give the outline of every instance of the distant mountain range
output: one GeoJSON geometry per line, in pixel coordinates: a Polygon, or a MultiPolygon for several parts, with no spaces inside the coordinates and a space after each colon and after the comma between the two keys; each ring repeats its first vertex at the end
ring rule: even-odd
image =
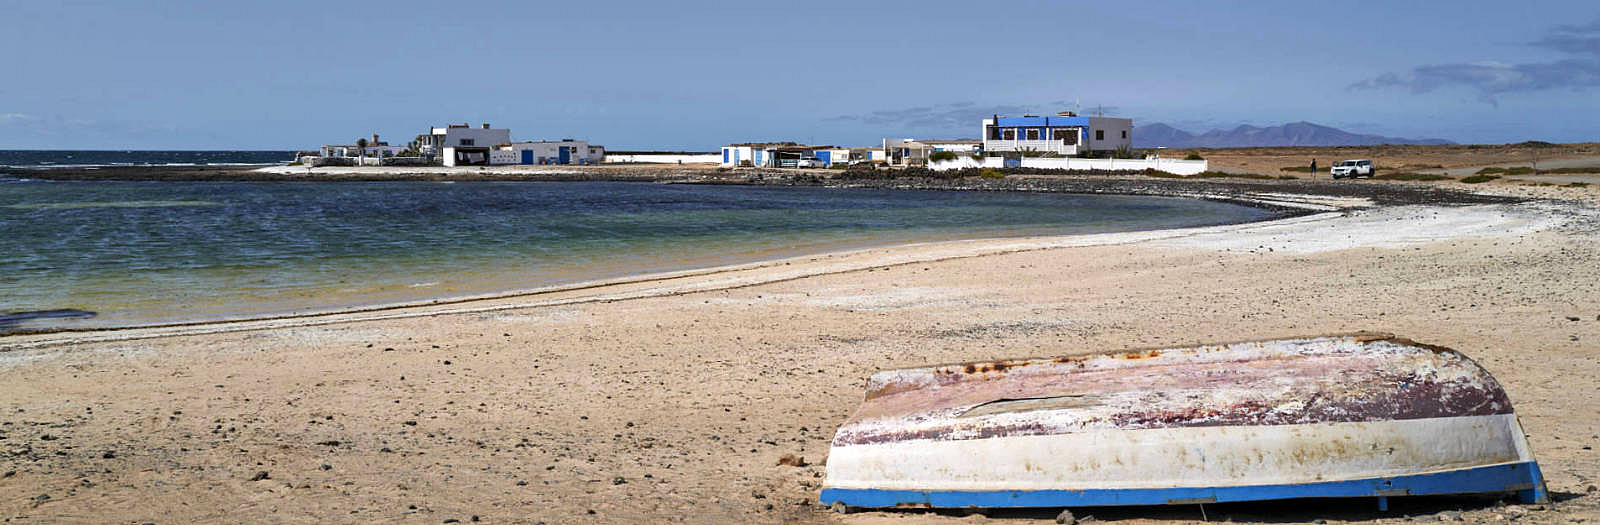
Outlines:
{"type": "Polygon", "coordinates": [[[1456,144],[1451,141],[1440,139],[1412,139],[1353,133],[1330,127],[1304,121],[1268,127],[1241,125],[1231,130],[1213,130],[1197,134],[1178,129],[1162,123],[1138,125],[1134,128],[1132,144],[1136,148],[1166,147],[1179,148],[1207,147],[1216,148],[1262,147],[1273,146],[1350,146],[1387,144],[1398,145],[1439,145],[1456,144]]]}

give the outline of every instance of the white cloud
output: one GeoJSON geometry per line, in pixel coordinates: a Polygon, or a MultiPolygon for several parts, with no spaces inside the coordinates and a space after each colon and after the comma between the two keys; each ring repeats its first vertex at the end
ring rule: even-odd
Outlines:
{"type": "Polygon", "coordinates": [[[28,122],[42,120],[38,117],[21,113],[0,113],[0,124],[6,124],[28,122]]]}

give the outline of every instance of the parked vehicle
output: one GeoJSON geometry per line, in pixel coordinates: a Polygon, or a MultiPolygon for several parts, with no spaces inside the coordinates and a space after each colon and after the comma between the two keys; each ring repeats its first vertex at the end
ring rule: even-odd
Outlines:
{"type": "Polygon", "coordinates": [[[797,161],[796,168],[824,168],[828,166],[823,161],[813,158],[802,158],[797,161]]]}
{"type": "Polygon", "coordinates": [[[1331,168],[1330,172],[1333,178],[1358,177],[1372,177],[1375,173],[1375,168],[1371,160],[1361,159],[1356,160],[1351,160],[1341,161],[1337,163],[1331,168]]]}

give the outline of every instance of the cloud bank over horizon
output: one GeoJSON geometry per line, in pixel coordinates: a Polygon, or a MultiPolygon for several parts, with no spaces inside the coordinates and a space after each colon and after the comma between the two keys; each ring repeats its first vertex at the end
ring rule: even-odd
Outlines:
{"type": "Polygon", "coordinates": [[[1462,86],[1475,91],[1483,102],[1498,106],[1497,96],[1510,93],[1563,89],[1580,89],[1600,87],[1600,18],[1586,24],[1556,26],[1543,37],[1527,44],[1573,56],[1563,59],[1545,62],[1513,63],[1490,61],[1439,64],[1418,66],[1406,73],[1387,73],[1349,85],[1351,89],[1404,88],[1415,94],[1428,93],[1451,86],[1462,86]]]}

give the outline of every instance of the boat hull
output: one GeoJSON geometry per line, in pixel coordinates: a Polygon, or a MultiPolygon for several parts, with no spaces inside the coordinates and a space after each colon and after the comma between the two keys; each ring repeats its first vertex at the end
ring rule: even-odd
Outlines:
{"type": "Polygon", "coordinates": [[[1544,500],[1544,484],[1508,398],[1490,375],[1460,353],[1381,335],[1351,335],[1054,358],[972,363],[882,372],[873,376],[864,405],[837,432],[829,455],[822,503],[859,507],[1006,507],[1170,504],[1296,498],[1514,492],[1531,501],[1544,500]]]}
{"type": "Polygon", "coordinates": [[[1412,475],[1307,483],[1221,487],[1192,487],[1055,490],[935,491],[829,488],[822,491],[821,502],[864,508],[911,507],[947,508],[1087,507],[1098,506],[1198,504],[1286,499],[1413,496],[1479,493],[1515,492],[1524,503],[1546,502],[1543,479],[1536,462],[1526,462],[1412,475]]]}

